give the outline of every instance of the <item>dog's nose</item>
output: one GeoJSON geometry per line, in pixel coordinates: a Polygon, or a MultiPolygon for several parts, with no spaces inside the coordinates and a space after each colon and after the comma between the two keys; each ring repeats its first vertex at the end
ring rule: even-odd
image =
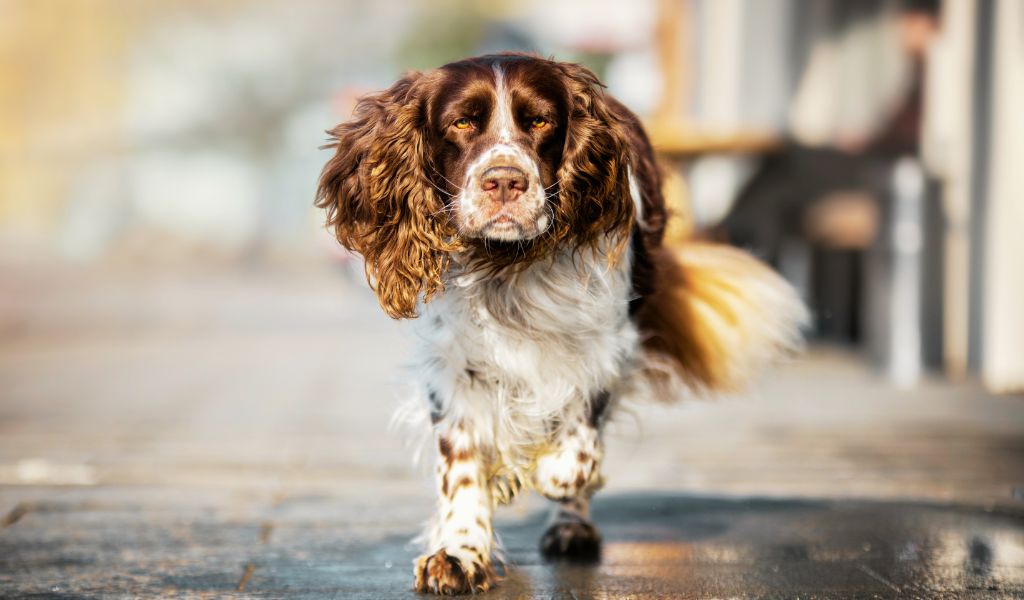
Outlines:
{"type": "Polygon", "coordinates": [[[526,174],[518,168],[506,166],[488,168],[481,176],[481,188],[495,200],[501,203],[507,203],[515,200],[527,189],[528,181],[526,174]]]}

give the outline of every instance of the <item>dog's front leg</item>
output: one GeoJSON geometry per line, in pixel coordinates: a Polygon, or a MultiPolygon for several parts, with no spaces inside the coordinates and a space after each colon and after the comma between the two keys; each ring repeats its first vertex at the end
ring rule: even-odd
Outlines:
{"type": "Polygon", "coordinates": [[[568,418],[559,434],[555,437],[553,450],[538,459],[534,476],[534,487],[548,498],[558,502],[547,530],[541,538],[541,553],[550,558],[564,558],[588,561],[599,557],[601,540],[599,533],[589,519],[590,497],[602,486],[600,467],[603,451],[600,436],[600,427],[609,398],[607,394],[599,394],[591,403],[588,411],[568,418]]]}
{"type": "Polygon", "coordinates": [[[414,590],[442,594],[458,594],[485,591],[492,587],[496,578],[491,561],[492,539],[491,513],[492,503],[487,480],[486,449],[482,447],[470,424],[462,421],[449,425],[440,422],[435,430],[439,453],[437,468],[439,496],[439,510],[429,536],[429,553],[416,560],[414,590]]]}

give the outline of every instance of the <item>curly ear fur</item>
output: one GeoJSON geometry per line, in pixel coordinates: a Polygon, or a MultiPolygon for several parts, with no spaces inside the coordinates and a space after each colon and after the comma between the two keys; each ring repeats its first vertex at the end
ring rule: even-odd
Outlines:
{"type": "Polygon", "coordinates": [[[555,63],[569,83],[569,104],[571,108],[562,163],[557,174],[560,183],[560,200],[555,221],[560,229],[555,236],[561,240],[574,235],[577,246],[592,245],[609,232],[621,232],[612,256],[619,255],[625,247],[635,218],[635,212],[629,188],[628,174],[630,151],[627,126],[616,112],[603,90],[603,86],[595,74],[581,65],[566,63],[555,63]]]}
{"type": "Polygon", "coordinates": [[[430,160],[424,136],[423,109],[420,91],[425,82],[422,74],[414,73],[400,80],[387,90],[359,100],[353,119],[328,132],[333,141],[326,146],[337,150],[321,173],[315,206],[326,209],[328,223],[341,245],[364,256],[367,278],[383,309],[393,318],[412,318],[416,316],[416,305],[421,293],[427,301],[442,289],[441,277],[448,264],[447,224],[433,217],[444,205],[429,186],[425,173],[430,160]]]}

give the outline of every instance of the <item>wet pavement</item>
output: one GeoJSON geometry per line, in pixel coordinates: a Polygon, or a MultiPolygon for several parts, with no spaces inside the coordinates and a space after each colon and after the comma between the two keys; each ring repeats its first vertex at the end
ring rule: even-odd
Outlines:
{"type": "MultiPolygon", "coordinates": [[[[524,518],[502,520],[498,528],[507,560],[506,579],[482,598],[866,598],[1024,598],[1024,514],[1004,509],[992,510],[918,503],[700,497],[663,494],[612,494],[595,502],[594,517],[605,537],[602,560],[596,565],[548,564],[541,559],[536,547],[546,517],[541,511],[524,518]]],[[[275,507],[262,523],[218,518],[216,514],[156,513],[97,503],[77,507],[36,506],[0,536],[0,591],[4,597],[60,597],[127,596],[297,598],[411,598],[411,562],[416,553],[408,542],[411,531],[393,531],[384,523],[324,523],[315,518],[324,515],[326,498],[294,498],[275,507]]]]}
{"type": "MultiPolygon", "coordinates": [[[[0,597],[266,597],[411,598],[412,539],[433,508],[427,468],[415,469],[403,434],[388,430],[410,349],[407,327],[383,318],[358,275],[348,278],[331,269],[197,268],[93,271],[0,265],[0,597]]],[[[636,406],[616,421],[608,434],[607,486],[595,500],[594,515],[606,542],[600,565],[545,565],[538,554],[546,504],[533,496],[498,514],[510,570],[493,598],[1024,598],[1024,397],[993,397],[976,386],[929,379],[913,390],[898,390],[876,375],[860,357],[841,350],[813,346],[805,356],[769,375],[749,395],[712,402],[636,406]]]]}
{"type": "Polygon", "coordinates": [[[504,530],[509,554],[517,565],[504,598],[530,596],[568,598],[600,597],[667,598],[883,598],[896,596],[912,598],[1013,598],[1024,594],[1024,522],[1019,514],[994,513],[928,505],[840,501],[731,499],[644,494],[609,497],[596,505],[594,516],[607,539],[599,567],[553,567],[537,562],[534,547],[538,521],[526,522],[504,530]]]}

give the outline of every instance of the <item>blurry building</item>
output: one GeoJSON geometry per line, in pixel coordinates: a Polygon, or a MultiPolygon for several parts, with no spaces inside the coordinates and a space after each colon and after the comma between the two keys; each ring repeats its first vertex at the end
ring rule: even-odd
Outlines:
{"type": "Polygon", "coordinates": [[[956,377],[977,373],[993,390],[1024,388],[1024,332],[1019,311],[1008,307],[1024,305],[1024,269],[1015,263],[1022,249],[1010,231],[1024,223],[1019,201],[1021,176],[1005,166],[1021,159],[1022,130],[1005,111],[1020,99],[1021,47],[1019,2],[781,0],[748,3],[742,0],[664,1],[686,20],[678,29],[695,41],[685,49],[690,91],[683,108],[696,129],[738,131],[766,128],[778,134],[779,148],[766,153],[701,157],[687,171],[694,220],[705,228],[746,221],[725,230],[770,261],[801,288],[816,314],[817,336],[863,347],[898,383],[911,385],[930,367],[956,377]]]}

